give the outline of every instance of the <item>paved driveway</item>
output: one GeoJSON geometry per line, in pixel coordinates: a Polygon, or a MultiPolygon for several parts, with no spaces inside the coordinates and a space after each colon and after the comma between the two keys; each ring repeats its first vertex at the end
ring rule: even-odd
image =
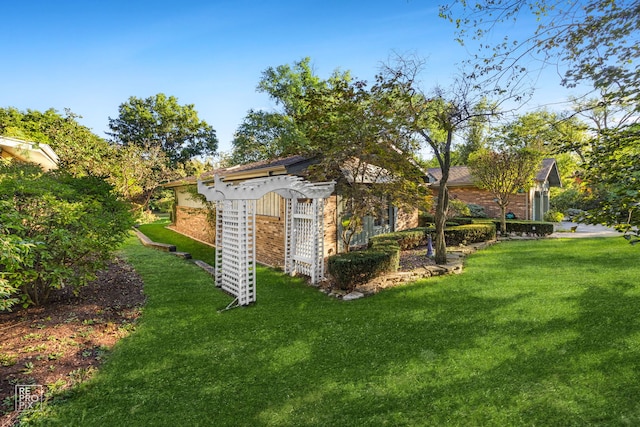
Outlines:
{"type": "Polygon", "coordinates": [[[615,229],[601,225],[596,225],[577,223],[564,221],[555,227],[555,232],[548,237],[567,238],[600,237],[622,236],[622,233],[617,232],[615,229]],[[571,227],[577,227],[575,232],[571,232],[571,227]]]}

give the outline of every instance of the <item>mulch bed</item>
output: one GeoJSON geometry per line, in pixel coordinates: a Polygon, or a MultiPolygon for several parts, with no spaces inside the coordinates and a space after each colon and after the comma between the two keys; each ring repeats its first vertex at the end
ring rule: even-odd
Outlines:
{"type": "Polygon", "coordinates": [[[9,426],[15,423],[18,415],[14,409],[15,403],[14,394],[16,385],[29,384],[48,386],[44,390],[68,388],[89,378],[95,369],[102,363],[110,348],[120,339],[130,333],[145,301],[142,280],[131,266],[122,260],[116,259],[105,269],[99,272],[96,281],[81,289],[77,297],[68,289],[61,290],[52,295],[50,303],[44,307],[14,308],[14,312],[0,313],[0,426],[9,426]]]}

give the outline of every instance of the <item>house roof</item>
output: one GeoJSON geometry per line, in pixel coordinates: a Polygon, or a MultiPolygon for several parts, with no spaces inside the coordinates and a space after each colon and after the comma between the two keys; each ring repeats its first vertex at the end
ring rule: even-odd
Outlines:
{"type": "Polygon", "coordinates": [[[287,157],[261,161],[224,168],[220,168],[205,172],[198,177],[192,176],[166,183],[163,186],[168,188],[181,186],[189,184],[194,184],[199,180],[206,182],[213,181],[214,174],[223,177],[223,181],[238,181],[248,179],[288,174],[297,175],[315,161],[305,156],[295,155],[287,157]]]}
{"type": "MultiPolygon", "coordinates": [[[[560,177],[556,162],[554,158],[543,159],[541,168],[533,179],[538,182],[543,182],[548,181],[550,186],[561,187],[560,177]]],[[[449,179],[446,184],[450,187],[476,186],[469,166],[451,166],[449,173],[449,179]]],[[[442,176],[441,168],[429,168],[427,172],[428,174],[428,182],[437,187],[442,176]]]]}
{"type": "Polygon", "coordinates": [[[50,146],[46,144],[27,141],[9,137],[0,136],[0,153],[8,153],[10,157],[23,161],[32,162],[38,164],[45,170],[57,169],[59,158],[50,146]]]}

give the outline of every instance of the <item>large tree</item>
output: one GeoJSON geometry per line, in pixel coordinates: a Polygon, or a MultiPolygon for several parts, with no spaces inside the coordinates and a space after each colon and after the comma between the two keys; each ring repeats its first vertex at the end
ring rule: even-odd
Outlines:
{"type": "Polygon", "coordinates": [[[468,80],[458,79],[448,91],[438,87],[426,93],[419,83],[419,76],[424,65],[423,61],[417,58],[406,58],[398,57],[396,63],[385,66],[378,80],[379,87],[389,94],[392,103],[386,111],[389,122],[413,136],[430,148],[441,170],[435,218],[436,235],[435,244],[435,261],[442,264],[446,263],[446,244],[444,232],[449,204],[448,183],[450,168],[452,164],[452,150],[454,138],[462,133],[476,119],[484,120],[486,118],[497,115],[499,104],[494,102],[486,102],[485,94],[480,91],[474,91],[468,80]],[[485,104],[486,109],[477,107],[485,104]]]}
{"type": "Polygon", "coordinates": [[[362,81],[349,82],[342,79],[333,79],[327,86],[309,91],[304,98],[306,108],[294,117],[310,143],[301,153],[317,159],[317,163],[310,168],[310,177],[315,180],[336,180],[336,190],[343,201],[341,222],[343,229],[343,242],[347,250],[354,234],[360,231],[364,217],[369,216],[380,218],[388,208],[389,203],[401,208],[413,209],[422,198],[423,190],[420,185],[424,174],[413,160],[416,145],[402,128],[392,126],[385,115],[390,105],[389,94],[378,87],[370,88],[362,81]]]}
{"type": "Polygon", "coordinates": [[[80,116],[65,108],[64,116],[52,108],[42,112],[35,110],[21,111],[12,107],[7,108],[0,108],[0,135],[8,136],[26,140],[50,145],[59,157],[59,166],[75,176],[105,176],[109,174],[108,161],[111,152],[111,148],[108,142],[96,135],[88,128],[78,123],[80,116]]]}
{"type": "Polygon", "coordinates": [[[172,167],[198,156],[214,155],[218,147],[218,142],[215,131],[209,124],[199,118],[193,104],[180,105],[177,98],[160,93],[144,99],[130,97],[128,101],[119,106],[119,114],[117,118],[109,118],[110,135],[114,142],[124,146],[133,145],[140,147],[160,147],[166,155],[172,167]]]}
{"type": "Polygon", "coordinates": [[[325,90],[339,82],[351,82],[350,72],[334,71],[327,81],[322,79],[313,72],[311,61],[308,57],[293,63],[268,68],[263,71],[257,90],[268,95],[278,108],[273,111],[250,110],[234,135],[231,163],[240,164],[295,154],[313,149],[313,142],[308,139],[299,120],[308,113],[308,97],[312,92],[325,90]]]}

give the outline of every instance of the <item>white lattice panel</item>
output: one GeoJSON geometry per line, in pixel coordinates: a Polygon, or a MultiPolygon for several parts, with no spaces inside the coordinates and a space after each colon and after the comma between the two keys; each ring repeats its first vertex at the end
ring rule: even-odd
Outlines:
{"type": "Polygon", "coordinates": [[[239,184],[225,183],[216,174],[213,187],[198,180],[198,191],[205,196],[208,201],[216,201],[216,246],[215,271],[216,285],[235,296],[239,305],[247,305],[256,300],[255,221],[255,201],[272,190],[287,199],[286,209],[285,252],[285,272],[292,274],[303,274],[309,276],[312,283],[316,283],[322,279],[324,274],[323,243],[324,238],[323,219],[323,199],[330,195],[334,188],[335,182],[309,183],[296,176],[280,176],[248,180],[239,184]],[[299,203],[296,198],[301,196],[312,200],[309,202],[299,203]]]}

